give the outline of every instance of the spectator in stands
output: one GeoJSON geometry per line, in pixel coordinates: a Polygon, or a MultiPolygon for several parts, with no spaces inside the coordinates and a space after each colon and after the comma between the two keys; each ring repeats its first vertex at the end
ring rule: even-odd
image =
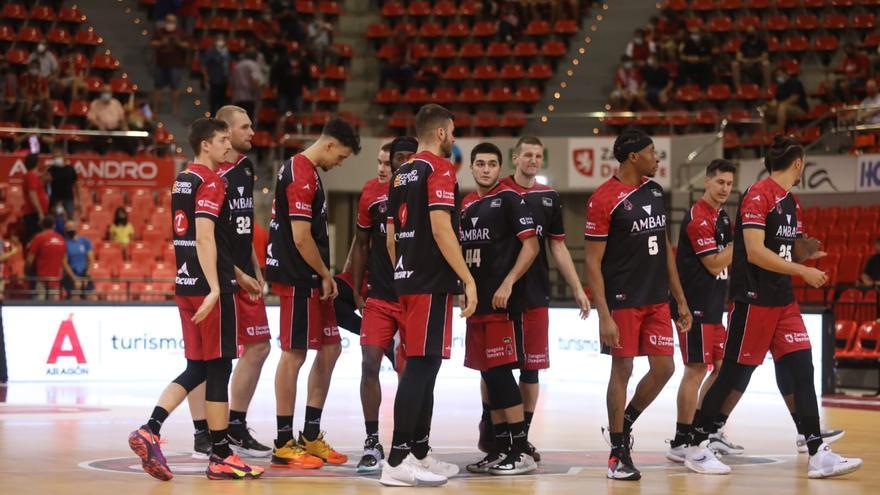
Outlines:
{"type": "Polygon", "coordinates": [[[256,49],[250,48],[243,53],[241,60],[236,65],[232,73],[231,81],[232,89],[232,100],[233,104],[242,108],[247,112],[251,119],[255,119],[255,110],[256,102],[260,96],[264,82],[263,75],[260,66],[257,62],[258,55],[256,49]]]}
{"type": "Polygon", "coordinates": [[[217,110],[228,103],[228,99],[226,95],[230,76],[230,52],[223,35],[219,35],[215,38],[214,45],[203,53],[201,59],[202,75],[203,85],[207,84],[209,95],[209,107],[211,115],[216,114],[217,110]]]}
{"type": "Polygon", "coordinates": [[[406,92],[416,73],[415,62],[416,62],[413,51],[413,46],[404,30],[397,30],[393,39],[387,60],[382,61],[380,65],[380,88],[386,88],[389,80],[396,82],[400,88],[402,92],[406,92]]]}
{"type": "Polygon", "coordinates": [[[714,48],[710,39],[702,33],[702,29],[695,25],[688,28],[689,35],[679,46],[679,58],[680,62],[678,74],[679,84],[690,82],[699,85],[703,90],[711,83],[713,73],[712,60],[714,48]]]}
{"type": "Polygon", "coordinates": [[[69,220],[64,225],[66,241],[67,257],[63,265],[64,273],[62,284],[68,298],[78,299],[85,294],[94,290],[94,285],[89,272],[95,257],[92,244],[88,238],[78,235],[76,222],[69,220]]]}
{"type": "Polygon", "coordinates": [[[49,204],[45,186],[39,166],[39,155],[32,153],[25,157],[24,164],[26,171],[24,178],[23,190],[24,196],[24,203],[22,211],[25,230],[25,234],[22,240],[26,245],[39,231],[41,221],[48,212],[49,204]]]}
{"type": "MultiPolygon", "coordinates": [[[[154,115],[151,108],[145,93],[138,91],[130,94],[125,110],[126,110],[128,127],[130,131],[141,131],[152,132],[155,127],[153,119],[154,115]]],[[[149,142],[149,138],[127,138],[133,143],[132,148],[138,148],[149,142]]]]}
{"type": "Polygon", "coordinates": [[[30,54],[27,60],[28,64],[35,61],[38,63],[39,71],[39,75],[49,80],[50,80],[58,75],[60,70],[58,61],[54,54],[48,51],[48,48],[45,42],[39,42],[35,51],[30,54]]]}
{"type": "Polygon", "coordinates": [[[845,56],[837,70],[838,76],[835,80],[834,85],[835,94],[839,101],[846,103],[851,103],[856,94],[864,89],[866,81],[870,78],[871,65],[870,58],[863,52],[858,50],[854,44],[847,42],[844,46],[844,52],[845,56]]]}
{"type": "MultiPolygon", "coordinates": [[[[96,129],[102,131],[128,131],[128,126],[125,111],[120,101],[113,96],[112,90],[109,84],[105,84],[102,89],[100,96],[91,102],[87,116],[87,123],[89,128],[96,129]]],[[[114,143],[125,143],[124,138],[115,139],[109,138],[99,138],[95,140],[97,150],[101,153],[106,152],[107,148],[114,143]]]]}
{"type": "Polygon", "coordinates": [[[306,29],[299,17],[292,0],[282,0],[278,1],[273,1],[271,11],[264,11],[263,16],[263,22],[271,25],[273,18],[273,12],[277,13],[277,17],[282,37],[287,41],[296,41],[297,43],[304,44],[306,40],[306,29]]]}
{"type": "Polygon", "coordinates": [[[27,71],[20,76],[18,83],[20,89],[22,102],[19,108],[19,122],[29,116],[36,118],[38,126],[47,127],[53,125],[53,107],[51,103],[49,89],[49,79],[40,74],[40,61],[32,60],[28,65],[27,71]]]}
{"type": "Polygon", "coordinates": [[[639,68],[636,67],[628,55],[622,55],[621,60],[621,64],[618,68],[615,75],[615,87],[610,96],[613,109],[617,111],[622,111],[651,108],[647,102],[643,90],[643,80],[639,68]]]}
{"type": "Polygon", "coordinates": [[[861,101],[857,115],[856,123],[867,124],[880,124],[880,94],[877,83],[874,79],[869,79],[865,85],[866,97],[861,101]]]}
{"type": "Polygon", "coordinates": [[[776,123],[776,130],[784,132],[788,123],[806,115],[809,111],[806,92],[803,84],[798,77],[797,72],[791,72],[787,78],[784,69],[778,68],[775,77],[778,85],[774,99],[767,103],[765,110],[765,117],[769,123],[776,123]]]}
{"type": "Polygon", "coordinates": [[[867,261],[860,279],[861,284],[865,286],[871,286],[871,287],[880,285],[880,236],[875,241],[875,248],[876,252],[867,261]]]}
{"type": "Polygon", "coordinates": [[[641,67],[647,61],[648,57],[656,51],[652,41],[647,39],[645,30],[641,28],[635,30],[634,37],[628,44],[626,48],[626,54],[635,64],[637,66],[641,67]]]}
{"type": "Polygon", "coordinates": [[[109,226],[108,233],[108,237],[111,241],[119,243],[123,248],[127,248],[133,238],[135,233],[133,225],[129,222],[127,213],[124,207],[117,207],[114,214],[113,223],[109,226]]]}
{"type": "Polygon", "coordinates": [[[333,25],[316,16],[312,20],[308,25],[307,32],[308,45],[310,50],[314,53],[314,57],[319,66],[323,67],[328,64],[330,59],[333,29],[333,25]]]}
{"type": "Polygon", "coordinates": [[[35,281],[33,287],[37,299],[42,300],[48,298],[54,300],[58,299],[60,286],[63,270],[63,266],[67,261],[67,250],[65,240],[54,230],[55,224],[53,217],[47,214],[41,221],[40,225],[43,229],[29,242],[26,262],[35,281]]]}
{"type": "Polygon", "coordinates": [[[678,40],[676,39],[680,33],[684,32],[684,25],[676,13],[663,10],[653,23],[654,25],[654,39],[659,51],[663,53],[665,59],[674,60],[678,57],[678,40]]]}
{"type": "Polygon", "coordinates": [[[177,18],[174,14],[167,14],[162,28],[157,30],[153,39],[150,43],[155,49],[156,70],[154,76],[155,93],[154,98],[154,108],[157,112],[161,112],[160,102],[163,101],[166,87],[170,90],[171,102],[171,113],[178,113],[180,86],[186,68],[189,45],[184,32],[178,27],[177,18]]]}
{"type": "Polygon", "coordinates": [[[769,58],[769,50],[768,45],[764,37],[759,35],[754,26],[749,26],[744,39],[737,50],[736,57],[731,66],[734,84],[737,89],[741,86],[743,74],[751,80],[759,78],[764,88],[770,88],[770,78],[771,72],[769,58]]]}
{"type": "Polygon", "coordinates": [[[479,13],[478,11],[479,20],[484,21],[493,21],[497,19],[500,8],[496,0],[481,0],[479,3],[479,13]]]}
{"type": "Polygon", "coordinates": [[[14,72],[10,68],[6,59],[0,56],[0,118],[4,121],[18,118],[18,114],[17,110],[18,104],[18,80],[14,72]]]}
{"type": "Polygon", "coordinates": [[[522,29],[522,21],[516,5],[511,2],[506,2],[502,5],[498,31],[499,39],[505,42],[512,43],[519,35],[522,29]]]}
{"type": "Polygon", "coordinates": [[[85,67],[78,67],[75,60],[74,54],[70,53],[63,59],[62,68],[59,77],[56,78],[52,87],[52,91],[58,98],[68,102],[81,99],[86,93],[88,89],[86,79],[86,71],[85,67]]]}
{"type": "Polygon", "coordinates": [[[62,205],[68,219],[80,218],[82,215],[79,185],[77,179],[77,173],[72,163],[65,159],[62,148],[56,148],[53,153],[53,158],[48,169],[51,179],[50,208],[54,208],[59,205],[62,205]]]}
{"type": "Polygon", "coordinates": [[[279,116],[283,118],[289,113],[296,114],[302,111],[303,92],[312,85],[312,80],[306,62],[301,58],[287,55],[286,50],[282,45],[279,50],[270,72],[270,85],[278,89],[277,100],[277,108],[279,116]]]}
{"type": "Polygon", "coordinates": [[[647,60],[647,64],[641,70],[642,85],[641,92],[644,94],[649,106],[655,109],[665,109],[669,101],[670,94],[673,88],[673,84],[672,79],[668,70],[665,66],[659,63],[656,55],[651,55],[647,60]]]}

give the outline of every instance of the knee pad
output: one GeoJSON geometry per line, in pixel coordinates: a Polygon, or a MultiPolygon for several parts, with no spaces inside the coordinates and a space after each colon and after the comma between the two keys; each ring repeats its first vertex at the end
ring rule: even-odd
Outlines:
{"type": "Polygon", "coordinates": [[[206,401],[215,402],[228,402],[228,390],[229,380],[232,369],[232,360],[228,358],[220,358],[206,362],[207,379],[206,388],[206,401]]]}
{"type": "Polygon", "coordinates": [[[195,360],[189,360],[188,358],[186,368],[180,375],[173,380],[173,383],[177,383],[185,389],[189,393],[207,379],[205,361],[195,360]]]}
{"type": "Polygon", "coordinates": [[[522,399],[520,391],[514,378],[512,370],[508,367],[496,367],[481,373],[486,384],[490,402],[490,406],[492,410],[505,409],[522,404],[522,399]]]}
{"type": "Polygon", "coordinates": [[[520,370],[519,381],[520,383],[537,384],[539,383],[539,370],[520,370]]]}
{"type": "Polygon", "coordinates": [[[744,371],[738,375],[736,380],[734,384],[734,389],[740,393],[744,393],[750,381],[752,374],[756,368],[755,366],[746,366],[744,371]]]}
{"type": "Polygon", "coordinates": [[[788,371],[783,375],[787,375],[786,384],[792,390],[796,382],[801,379],[805,379],[812,383],[814,372],[814,366],[812,360],[812,354],[810,349],[805,349],[788,354],[780,359],[777,365],[777,377],[780,371],[788,371]]]}

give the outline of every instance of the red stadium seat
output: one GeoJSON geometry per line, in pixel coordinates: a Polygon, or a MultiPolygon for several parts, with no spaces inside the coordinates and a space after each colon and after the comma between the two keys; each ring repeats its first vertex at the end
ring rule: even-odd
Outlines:
{"type": "Polygon", "coordinates": [[[25,6],[19,3],[7,3],[0,12],[0,17],[7,19],[24,20],[28,18],[28,14],[27,10],[25,6]]]}
{"type": "Polygon", "coordinates": [[[149,277],[149,265],[142,265],[132,262],[123,262],[119,271],[119,278],[129,281],[144,280],[149,277]]]}
{"type": "Polygon", "coordinates": [[[443,79],[454,80],[464,80],[469,78],[470,74],[469,70],[466,66],[459,64],[449,66],[443,75],[443,79]]]}
{"type": "Polygon", "coordinates": [[[725,84],[713,84],[708,87],[706,94],[706,99],[713,101],[724,101],[730,99],[732,94],[731,90],[729,86],[725,84]]]}
{"type": "Polygon", "coordinates": [[[540,20],[536,19],[529,22],[525,30],[525,35],[530,36],[534,36],[538,37],[543,36],[550,34],[550,25],[548,21],[544,20],[540,20]]]}
{"type": "Polygon", "coordinates": [[[451,59],[457,57],[457,52],[456,48],[454,44],[450,42],[446,42],[442,43],[435,44],[432,54],[433,57],[439,59],[451,59]]]}
{"type": "Polygon", "coordinates": [[[63,28],[59,27],[56,27],[49,30],[47,34],[47,39],[51,44],[64,45],[70,45],[73,41],[73,39],[69,32],[63,28]]]}
{"type": "Polygon", "coordinates": [[[486,100],[486,95],[480,87],[470,87],[462,90],[459,95],[458,102],[466,104],[477,104],[482,102],[486,100]]]}
{"type": "Polygon", "coordinates": [[[553,31],[557,34],[568,35],[572,35],[578,33],[578,26],[576,21],[572,19],[558,19],[554,24],[553,31]]]}
{"type": "Polygon", "coordinates": [[[515,97],[518,102],[535,103],[541,100],[541,92],[539,88],[535,86],[521,86],[517,89],[515,97]]]}
{"type": "Polygon", "coordinates": [[[755,15],[745,15],[736,19],[736,30],[741,31],[745,31],[749,28],[752,27],[756,29],[760,29],[761,25],[761,20],[759,16],[755,15]]]}
{"type": "Polygon", "coordinates": [[[479,80],[490,80],[498,78],[498,73],[495,65],[489,64],[485,65],[477,65],[473,72],[473,78],[479,80]]]}
{"type": "Polygon", "coordinates": [[[851,350],[840,354],[839,358],[850,359],[875,359],[880,357],[880,323],[876,322],[866,322],[860,326],[854,338],[851,350]]]}
{"type": "Polygon", "coordinates": [[[534,57],[538,55],[538,49],[536,43],[529,41],[522,41],[515,44],[513,51],[513,55],[517,57],[526,58],[530,58],[534,57]]]}
{"type": "Polygon", "coordinates": [[[57,17],[58,21],[69,23],[81,23],[85,22],[85,16],[79,8],[75,5],[67,7],[61,7],[58,13],[57,17]]]}
{"type": "Polygon", "coordinates": [[[683,85],[677,88],[675,92],[675,99],[679,101],[686,102],[696,102],[702,98],[702,94],[700,89],[698,85],[692,84],[687,85],[683,85]]]}
{"type": "Polygon", "coordinates": [[[471,33],[472,36],[478,38],[487,38],[495,36],[497,29],[497,24],[492,21],[481,21],[476,23],[471,33]]]}
{"type": "Polygon", "coordinates": [[[487,56],[495,58],[503,58],[511,56],[513,52],[510,44],[505,42],[493,41],[488,47],[486,52],[487,56]]]}
{"type": "Polygon", "coordinates": [[[401,96],[399,88],[381,88],[374,99],[375,103],[383,105],[391,105],[397,103],[401,101],[401,96]]]}
{"type": "Polygon", "coordinates": [[[819,23],[818,17],[813,14],[802,14],[795,17],[793,27],[798,30],[805,31],[810,31],[818,29],[819,23]]]}
{"type": "Polygon", "coordinates": [[[789,27],[789,17],[785,15],[781,14],[775,14],[777,15],[772,15],[767,18],[764,23],[764,29],[768,31],[786,31],[789,27]]]}
{"type": "Polygon", "coordinates": [[[421,26],[418,30],[418,35],[424,38],[439,38],[444,35],[444,31],[442,26],[440,23],[432,21],[428,21],[421,26]]]}
{"type": "Polygon", "coordinates": [[[528,78],[533,79],[550,79],[553,75],[552,69],[549,64],[541,63],[535,64],[529,66],[527,73],[528,78]]]}
{"type": "Polygon", "coordinates": [[[503,86],[505,87],[495,87],[491,88],[487,96],[487,101],[494,103],[503,103],[510,102],[514,100],[513,93],[509,87],[503,86]]]}
{"type": "Polygon", "coordinates": [[[458,93],[455,88],[449,87],[438,87],[431,95],[430,101],[440,104],[450,104],[456,102],[458,98],[458,93]]]}
{"type": "Polygon", "coordinates": [[[0,25],[0,41],[11,42],[15,40],[16,36],[15,29],[8,25],[0,25]]]}
{"type": "Polygon", "coordinates": [[[457,9],[455,3],[451,0],[439,0],[435,5],[433,11],[434,16],[441,18],[445,18],[454,17],[457,13],[457,9]]]}
{"type": "Polygon", "coordinates": [[[725,15],[720,15],[722,16],[717,16],[710,19],[705,28],[707,32],[714,33],[725,33],[729,32],[733,30],[733,21],[730,17],[725,15]]]}
{"type": "Polygon", "coordinates": [[[814,50],[822,52],[834,52],[838,50],[839,40],[837,36],[828,34],[819,36],[814,40],[813,47],[814,50]]]}
{"type": "Polygon", "coordinates": [[[96,54],[92,59],[91,64],[92,67],[98,69],[110,70],[114,70],[118,68],[120,64],[118,60],[108,51],[105,53],[96,54]]]}
{"type": "Polygon", "coordinates": [[[844,284],[854,284],[859,280],[862,270],[861,260],[862,256],[859,254],[844,254],[841,258],[838,270],[838,282],[844,284]]]}
{"type": "Polygon", "coordinates": [[[837,320],[835,323],[835,357],[840,357],[851,351],[857,331],[857,325],[855,321],[849,320],[837,320]]]}
{"type": "Polygon", "coordinates": [[[556,40],[550,40],[543,44],[541,52],[546,57],[556,58],[564,56],[568,52],[564,42],[556,40]]]}
{"type": "Polygon", "coordinates": [[[456,22],[452,22],[448,24],[445,30],[445,36],[453,38],[464,38],[470,35],[470,27],[467,23],[460,21],[456,22]]]}
{"type": "Polygon", "coordinates": [[[74,42],[78,45],[91,46],[95,46],[99,45],[103,43],[103,39],[91,28],[85,30],[77,31],[74,37],[74,42]]]}
{"type": "Polygon", "coordinates": [[[38,27],[34,26],[23,26],[19,31],[17,35],[17,40],[24,43],[37,43],[43,40],[44,38],[42,31],[38,27]]]}
{"type": "Polygon", "coordinates": [[[485,54],[485,52],[482,43],[476,42],[465,42],[462,46],[459,52],[459,57],[464,58],[482,58],[485,54]]]}
{"type": "Polygon", "coordinates": [[[824,29],[829,30],[841,30],[846,28],[848,21],[848,16],[844,14],[838,13],[830,13],[823,17],[822,21],[822,25],[824,29]]]}
{"type": "Polygon", "coordinates": [[[486,129],[492,128],[499,127],[500,123],[500,119],[496,113],[491,111],[479,111],[475,116],[473,125],[477,128],[486,129]]]}
{"type": "Polygon", "coordinates": [[[412,87],[414,88],[409,88],[403,96],[403,102],[410,104],[421,104],[430,101],[430,95],[427,89],[423,87],[412,87]]]}
{"type": "Polygon", "coordinates": [[[525,78],[526,73],[521,64],[515,63],[509,63],[504,65],[499,73],[499,78],[509,80],[516,80],[525,78]]]}
{"type": "Polygon", "coordinates": [[[392,30],[387,24],[383,23],[376,23],[370,24],[367,28],[366,35],[368,39],[374,39],[387,38],[392,35],[392,30]]]}
{"type": "Polygon", "coordinates": [[[810,46],[808,39],[802,35],[795,35],[786,38],[783,43],[784,51],[788,52],[797,53],[802,53],[808,50],[810,46]]]}
{"type": "Polygon", "coordinates": [[[384,3],[380,14],[384,17],[388,17],[392,18],[401,17],[406,14],[406,10],[404,6],[401,2],[397,1],[389,1],[384,3]]]}
{"type": "Polygon", "coordinates": [[[855,14],[849,24],[850,28],[861,30],[870,30],[875,28],[876,24],[876,15],[872,12],[861,12],[855,14]]]}

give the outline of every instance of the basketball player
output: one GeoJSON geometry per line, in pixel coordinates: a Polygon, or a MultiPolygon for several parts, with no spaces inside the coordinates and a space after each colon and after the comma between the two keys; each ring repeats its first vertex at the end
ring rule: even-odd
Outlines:
{"type": "MultiPolygon", "coordinates": [[[[560,272],[573,294],[582,318],[586,318],[590,310],[590,302],[584,291],[566,245],[561,202],[558,193],[551,187],[538,183],[536,177],[540,171],[544,158],[544,146],[537,137],[527,136],[519,139],[514,149],[513,160],[516,167],[515,173],[501,180],[502,185],[510,188],[522,195],[533,216],[540,249],[538,259],[532,264],[525,277],[526,296],[523,317],[524,347],[524,360],[520,375],[519,383],[524,404],[526,431],[529,431],[539,396],[539,370],[549,368],[549,347],[548,343],[550,286],[547,254],[549,250],[560,272]]],[[[482,452],[493,451],[493,436],[486,393],[483,385],[483,416],[480,423],[480,438],[478,446],[482,452]]],[[[540,463],[540,455],[530,443],[530,454],[540,463]]]]}
{"type": "Polygon", "coordinates": [[[435,486],[445,484],[448,477],[458,474],[458,466],[437,460],[430,452],[429,438],[433,407],[433,390],[442,360],[450,358],[452,341],[451,326],[453,294],[460,292],[463,283],[466,303],[462,317],[472,316],[477,303],[475,282],[465,263],[458,240],[458,208],[460,199],[454,166],[446,159],[452,152],[454,124],[452,113],[435,103],[422,106],[415,117],[419,150],[392,177],[388,201],[387,247],[394,266],[394,285],[403,318],[402,344],[406,355],[406,363],[395,397],[392,448],[382,470],[381,483],[388,486],[435,486]]]}
{"type": "Polygon", "coordinates": [[[206,473],[209,479],[242,479],[260,477],[263,468],[247,466],[230,448],[228,437],[228,387],[232,364],[237,352],[235,292],[237,287],[231,250],[230,211],[224,200],[225,184],[216,171],[231,149],[227,124],[221,120],[200,118],[190,126],[189,141],[196,159],[177,176],[172,194],[173,230],[176,262],[178,266],[175,295],[181,318],[187,363],[186,369],[164,390],[147,423],[129,435],[129,446],[141,458],[144,470],[159,480],[171,480],[172,473],[160,448],[160,428],[169,415],[197,385],[206,382],[206,403],[207,421],[212,441],[212,449],[206,473]]]}
{"type": "Polygon", "coordinates": [[[337,287],[329,268],[329,242],[325,193],[317,169],[328,171],[342,164],[347,157],[360,151],[359,137],[351,125],[340,119],[332,119],[324,126],[321,136],[305,150],[285,162],[278,173],[270,231],[270,243],[267,248],[267,279],[272,282],[272,290],[280,296],[282,353],[275,376],[277,435],[271,463],[276,466],[311,469],[320,468],[324,463],[344,464],[348,458],[333,449],[326,441],[320,427],[321,416],[335,364],[341,352],[340,340],[332,302],[337,294],[337,287]],[[309,374],[305,426],[298,439],[294,441],[292,424],[298,376],[309,349],[318,352],[309,374]]]}
{"type": "Polygon", "coordinates": [[[737,214],[730,293],[735,305],[731,313],[723,364],[718,377],[708,390],[694,424],[694,432],[685,459],[685,466],[696,472],[706,474],[728,474],[731,468],[718,460],[706,445],[710,427],[722,404],[737,383],[747,383],[754,369],[763,362],[768,350],[779,365],[776,372],[784,375],[776,378],[791,387],[801,430],[805,436],[809,454],[808,473],[809,478],[824,478],[853,472],[862,465],[861,459],[842,457],[833,452],[823,440],[820,429],[818,403],[814,385],[811,347],[798,304],[793,298],[791,276],[798,275],[811,287],[822,287],[827,281],[826,273],[792,261],[820,257],[825,254],[817,250],[806,256],[799,251],[796,239],[802,235],[798,199],[789,191],[801,180],[805,164],[805,149],[793,139],[777,135],[765,158],[770,176],[753,184],[743,195],[737,214]]]}
{"type": "Polygon", "coordinates": [[[359,294],[354,295],[364,316],[361,331],[362,365],[360,392],[365,424],[366,436],[363,455],[357,466],[357,472],[377,472],[381,467],[380,461],[384,458],[384,450],[379,441],[378,429],[381,394],[379,375],[382,356],[394,351],[394,338],[402,324],[402,316],[393,281],[393,267],[387,251],[386,227],[388,215],[387,204],[389,184],[392,175],[418,148],[418,142],[412,137],[398,137],[381,148],[378,156],[377,177],[366,182],[359,201],[355,246],[352,252],[352,269],[353,285],[359,287],[363,284],[365,272],[368,272],[367,299],[364,303],[359,294]]]}
{"type": "Polygon", "coordinates": [[[483,142],[471,150],[471,171],[478,189],[466,196],[462,203],[460,236],[465,260],[474,279],[479,279],[477,309],[467,322],[465,366],[480,371],[488,393],[495,440],[495,450],[479,461],[466,467],[469,472],[499,475],[515,475],[533,471],[538,467],[530,453],[521,393],[512,370],[521,367],[523,356],[522,312],[525,307],[525,288],[521,280],[540,251],[531,213],[522,197],[510,188],[498,183],[502,164],[502,153],[495,144],[483,142]]]}
{"type": "Polygon", "coordinates": [[[632,462],[630,434],[633,423],[657,396],[674,372],[673,354],[674,346],[668,296],[670,292],[677,304],[676,324],[683,333],[690,329],[691,315],[679,281],[674,258],[667,246],[666,212],[662,188],[652,179],[660,164],[651,138],[641,131],[624,131],[614,142],[613,152],[620,165],[616,174],[598,188],[590,198],[586,212],[585,243],[587,277],[600,319],[599,326],[603,352],[613,357],[607,395],[611,452],[609,456],[607,478],[623,480],[638,480],[642,476],[632,462]],[[630,403],[626,406],[627,388],[635,356],[648,356],[650,370],[639,383],[630,403]]]}

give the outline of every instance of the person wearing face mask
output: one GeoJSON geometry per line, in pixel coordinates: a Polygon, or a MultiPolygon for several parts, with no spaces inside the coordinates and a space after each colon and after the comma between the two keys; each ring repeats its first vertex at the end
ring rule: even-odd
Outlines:
{"type": "Polygon", "coordinates": [[[89,271],[91,266],[95,259],[92,243],[88,238],[78,235],[76,221],[69,220],[64,223],[64,231],[67,253],[67,257],[63,264],[64,273],[61,284],[68,299],[79,299],[95,289],[89,271]]]}
{"type": "Polygon", "coordinates": [[[188,53],[190,45],[182,31],[178,28],[177,17],[173,14],[167,14],[161,29],[156,30],[153,38],[149,44],[155,48],[155,62],[156,66],[154,76],[154,106],[156,113],[161,112],[161,103],[166,100],[165,95],[166,88],[170,91],[171,113],[178,113],[179,95],[179,90],[186,66],[188,53]]]}
{"type": "Polygon", "coordinates": [[[218,35],[213,46],[204,52],[201,57],[203,85],[206,82],[209,90],[209,105],[211,114],[215,114],[220,108],[228,103],[228,99],[226,93],[228,87],[230,74],[230,53],[225,39],[222,35],[218,35]]]}
{"type": "Polygon", "coordinates": [[[610,96],[614,111],[624,111],[636,109],[646,109],[651,108],[645,99],[645,94],[640,90],[643,86],[642,74],[638,68],[637,69],[628,55],[621,56],[621,64],[618,68],[615,75],[615,87],[610,96]]]}
{"type": "Polygon", "coordinates": [[[51,177],[51,186],[50,205],[56,206],[58,205],[62,206],[68,218],[79,218],[82,213],[79,199],[80,197],[79,185],[77,181],[77,174],[72,163],[65,160],[62,149],[56,149],[53,153],[53,158],[48,162],[52,165],[47,169],[51,177]]]}
{"type": "Polygon", "coordinates": [[[785,131],[787,123],[795,119],[801,118],[809,112],[806,91],[796,72],[791,72],[787,78],[783,69],[776,69],[775,80],[778,85],[774,99],[767,103],[765,110],[765,117],[769,123],[775,122],[776,126],[774,130],[785,131]]]}
{"type": "Polygon", "coordinates": [[[40,74],[40,62],[33,59],[28,65],[27,71],[20,76],[18,82],[21,103],[19,107],[19,114],[16,120],[21,121],[30,115],[36,119],[37,126],[50,126],[53,122],[53,108],[50,99],[48,78],[40,74]]]}
{"type": "Polygon", "coordinates": [[[679,46],[679,57],[680,61],[678,74],[679,84],[694,83],[704,89],[710,84],[712,77],[712,58],[718,51],[698,26],[694,26],[689,29],[689,35],[679,46]]]}
{"type": "Polygon", "coordinates": [[[60,69],[58,61],[54,54],[50,53],[45,42],[40,42],[37,46],[35,51],[30,54],[27,61],[28,65],[35,60],[39,65],[39,75],[46,78],[52,78],[58,75],[60,69]]]}
{"type": "MultiPolygon", "coordinates": [[[[103,131],[128,131],[128,125],[126,120],[125,111],[120,101],[114,97],[110,85],[107,84],[103,86],[100,96],[91,102],[87,116],[88,127],[103,131]]],[[[96,140],[96,148],[101,154],[107,150],[109,143],[115,142],[112,138],[96,140]]]]}
{"type": "Polygon", "coordinates": [[[750,79],[757,79],[759,76],[764,88],[770,88],[770,69],[768,44],[764,38],[758,34],[754,26],[750,26],[746,32],[746,37],[740,45],[737,51],[735,60],[732,64],[732,75],[735,87],[738,89],[741,86],[743,74],[750,79]]]}
{"type": "Polygon", "coordinates": [[[626,48],[626,55],[632,59],[636,65],[640,66],[644,64],[652,53],[654,53],[655,49],[653,42],[647,39],[645,30],[640,28],[635,31],[633,39],[628,44],[626,48]]]}

